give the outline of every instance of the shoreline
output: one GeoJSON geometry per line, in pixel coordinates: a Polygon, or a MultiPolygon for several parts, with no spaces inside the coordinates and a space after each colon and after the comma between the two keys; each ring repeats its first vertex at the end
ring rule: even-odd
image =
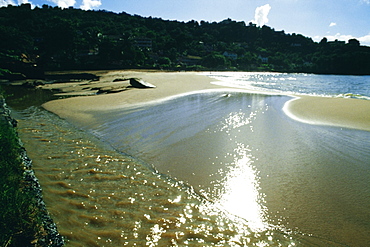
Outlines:
{"type": "MultiPolygon", "coordinates": [[[[199,91],[212,90],[229,91],[236,90],[248,93],[268,94],[268,92],[256,91],[217,85],[212,83],[216,80],[195,72],[164,72],[120,70],[118,71],[107,71],[106,73],[99,71],[101,78],[99,83],[111,87],[115,78],[130,77],[139,78],[156,86],[156,88],[148,88],[144,89],[132,88],[127,87],[126,90],[117,93],[85,96],[75,91],[75,95],[82,95],[82,96],[50,101],[42,105],[44,108],[64,118],[81,127],[92,123],[98,117],[100,112],[105,112],[142,103],[149,103],[199,91]]],[[[293,97],[292,100],[287,101],[283,110],[290,118],[304,123],[320,125],[326,125],[370,131],[370,101],[358,99],[322,97],[314,96],[300,96],[287,94],[285,95],[293,97]]],[[[58,85],[50,84],[40,88],[49,89],[55,89],[59,87],[63,87],[67,95],[73,94],[73,90],[78,90],[87,84],[75,83],[62,83],[58,85]]],[[[117,82],[122,86],[129,86],[128,82],[117,82]]]]}
{"type": "Polygon", "coordinates": [[[286,115],[293,119],[304,123],[316,125],[323,125],[362,130],[365,131],[370,131],[370,101],[366,100],[347,98],[317,97],[319,96],[300,96],[286,102],[283,109],[286,115]]]}

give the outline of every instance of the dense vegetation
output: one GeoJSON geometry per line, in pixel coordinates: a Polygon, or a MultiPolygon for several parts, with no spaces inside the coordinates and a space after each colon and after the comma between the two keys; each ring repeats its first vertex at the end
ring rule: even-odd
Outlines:
{"type": "Polygon", "coordinates": [[[36,205],[34,194],[25,188],[23,174],[24,168],[20,154],[20,145],[14,129],[7,121],[0,119],[0,203],[1,207],[0,222],[0,246],[32,246],[37,240],[41,233],[41,219],[39,215],[39,211],[36,205]]]}
{"type": "Polygon", "coordinates": [[[267,26],[258,27],[254,24],[234,21],[229,19],[219,22],[192,21],[186,22],[170,21],[151,17],[145,18],[141,16],[103,11],[86,11],[71,8],[63,9],[46,5],[32,9],[29,3],[19,6],[11,6],[0,8],[0,75],[22,69],[22,73],[35,76],[35,72],[46,70],[132,68],[191,69],[195,70],[206,69],[229,70],[297,72],[347,74],[370,74],[370,47],[360,45],[359,41],[355,39],[344,42],[339,41],[329,42],[324,38],[318,43],[309,38],[299,34],[287,34],[283,31],[277,31],[267,26]]]}

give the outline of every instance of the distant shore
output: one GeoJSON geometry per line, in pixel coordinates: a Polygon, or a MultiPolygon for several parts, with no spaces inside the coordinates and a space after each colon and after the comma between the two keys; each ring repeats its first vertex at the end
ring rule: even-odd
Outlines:
{"type": "MultiPolygon", "coordinates": [[[[41,87],[48,89],[59,89],[62,93],[59,95],[80,95],[80,97],[69,98],[51,101],[44,104],[44,108],[70,121],[79,126],[89,125],[94,122],[94,118],[98,117],[100,113],[136,104],[160,100],[182,94],[205,90],[233,90],[232,88],[220,86],[211,83],[214,79],[201,75],[196,72],[166,72],[144,71],[129,71],[122,70],[118,71],[96,71],[94,73],[100,76],[100,80],[82,83],[80,82],[74,82],[54,84],[48,84],[41,87]],[[119,80],[123,78],[139,78],[156,86],[156,88],[150,88],[144,89],[132,88],[127,81],[119,80]],[[95,92],[86,90],[93,88],[107,88],[116,89],[117,93],[86,96],[95,92]]],[[[335,126],[370,131],[370,101],[357,99],[337,98],[305,96],[296,97],[292,95],[294,98],[285,105],[284,110],[286,114],[296,120],[312,124],[330,125],[335,126]]],[[[253,93],[264,93],[257,91],[249,91],[233,88],[237,90],[253,93]]]]}

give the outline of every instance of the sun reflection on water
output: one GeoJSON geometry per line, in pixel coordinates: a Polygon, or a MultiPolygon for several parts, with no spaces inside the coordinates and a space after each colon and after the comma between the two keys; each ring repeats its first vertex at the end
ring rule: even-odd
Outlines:
{"type": "Polygon", "coordinates": [[[248,226],[254,231],[263,231],[268,229],[268,224],[266,221],[266,208],[263,204],[264,200],[264,196],[260,192],[259,179],[258,172],[253,165],[253,156],[247,151],[251,151],[243,144],[239,144],[235,151],[238,157],[235,158],[234,163],[230,166],[228,171],[225,175],[224,179],[221,183],[223,188],[218,200],[217,203],[218,204],[229,212],[245,219],[248,221],[248,226]]]}
{"type": "Polygon", "coordinates": [[[222,121],[221,126],[218,131],[226,133],[230,138],[228,144],[232,150],[225,155],[233,158],[232,162],[228,163],[224,168],[219,170],[219,173],[222,174],[223,180],[215,182],[215,188],[213,192],[216,196],[216,203],[221,207],[233,214],[246,220],[252,231],[261,232],[270,228],[267,222],[267,209],[264,203],[264,194],[260,193],[259,172],[253,164],[255,157],[253,157],[251,147],[247,144],[245,138],[241,136],[241,133],[253,133],[253,124],[260,114],[262,114],[269,109],[266,105],[261,104],[255,108],[248,105],[248,109],[241,109],[240,111],[231,113],[222,121]]]}

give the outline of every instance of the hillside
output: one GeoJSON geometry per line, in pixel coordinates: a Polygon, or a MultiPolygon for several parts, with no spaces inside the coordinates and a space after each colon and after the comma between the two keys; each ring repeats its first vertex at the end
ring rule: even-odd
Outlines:
{"type": "Polygon", "coordinates": [[[32,9],[30,4],[23,4],[19,6],[11,6],[0,8],[0,67],[0,76],[13,72],[19,72],[27,76],[41,78],[44,70],[147,68],[185,70],[230,70],[296,72],[341,74],[370,74],[370,47],[363,46],[356,40],[328,42],[325,38],[318,43],[309,38],[299,34],[288,34],[283,31],[277,31],[267,26],[259,27],[252,23],[248,24],[227,19],[220,22],[191,21],[187,22],[170,21],[149,17],[103,11],[86,11],[72,8],[63,9],[46,5],[32,9]]]}

